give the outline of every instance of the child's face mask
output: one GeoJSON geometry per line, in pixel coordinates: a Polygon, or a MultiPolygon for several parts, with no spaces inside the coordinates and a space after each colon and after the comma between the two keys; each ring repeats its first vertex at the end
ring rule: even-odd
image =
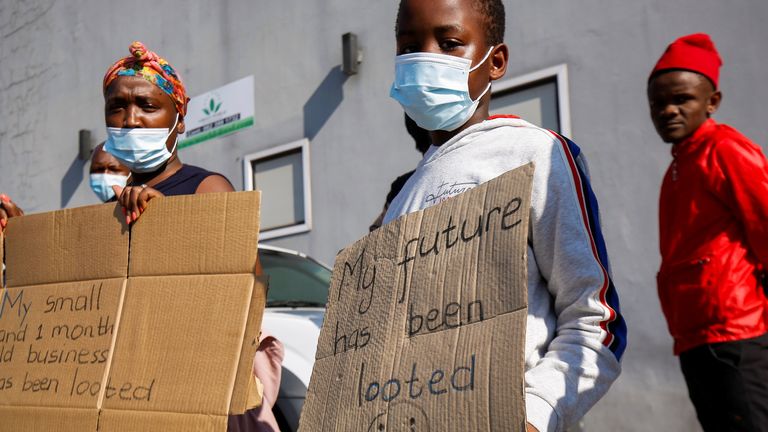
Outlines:
{"type": "Polygon", "coordinates": [[[107,139],[104,146],[104,150],[113,155],[123,165],[127,167],[133,172],[142,173],[151,172],[157,169],[171,157],[176,147],[176,141],[172,150],[168,151],[166,144],[167,139],[176,127],[179,117],[177,113],[175,124],[170,129],[162,128],[119,128],[107,127],[107,139]]]}
{"type": "Polygon", "coordinates": [[[490,83],[479,97],[473,101],[470,95],[468,81],[469,75],[486,61],[493,49],[492,46],[483,59],[475,66],[471,67],[472,60],[460,57],[422,52],[400,55],[395,58],[395,78],[389,95],[401,104],[406,113],[410,117],[422,128],[432,131],[439,130],[452,131],[465,124],[475,112],[480,100],[490,88],[490,83]]]}
{"type": "Polygon", "coordinates": [[[115,196],[112,186],[118,186],[123,187],[126,185],[128,176],[102,173],[90,174],[90,186],[94,193],[100,198],[102,202],[107,202],[115,196]]]}

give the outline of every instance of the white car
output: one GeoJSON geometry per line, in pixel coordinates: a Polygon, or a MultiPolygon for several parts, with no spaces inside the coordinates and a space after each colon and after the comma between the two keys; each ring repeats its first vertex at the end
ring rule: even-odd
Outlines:
{"type": "Polygon", "coordinates": [[[278,399],[273,410],[282,432],[296,431],[313,367],[318,339],[323,320],[332,271],[326,266],[304,254],[287,249],[264,245],[259,245],[259,257],[264,271],[269,277],[269,287],[262,327],[272,333],[284,344],[285,354],[282,370],[282,376],[278,399]]]}

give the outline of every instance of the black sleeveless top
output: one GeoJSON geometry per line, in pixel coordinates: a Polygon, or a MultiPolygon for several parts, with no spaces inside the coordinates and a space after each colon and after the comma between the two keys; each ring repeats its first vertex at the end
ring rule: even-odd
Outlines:
{"type": "Polygon", "coordinates": [[[227,179],[220,174],[208,171],[200,167],[184,164],[181,169],[168,178],[154,186],[155,189],[167,196],[186,195],[195,194],[198,187],[206,178],[213,175],[218,175],[227,179]]]}

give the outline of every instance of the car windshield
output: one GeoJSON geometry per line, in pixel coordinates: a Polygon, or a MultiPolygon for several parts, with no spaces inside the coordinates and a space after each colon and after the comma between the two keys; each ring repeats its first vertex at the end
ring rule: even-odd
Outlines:
{"type": "Polygon", "coordinates": [[[327,299],[331,276],[331,270],[310,258],[283,252],[264,249],[259,249],[260,259],[265,274],[269,275],[269,286],[267,302],[267,307],[324,307],[327,299]]]}

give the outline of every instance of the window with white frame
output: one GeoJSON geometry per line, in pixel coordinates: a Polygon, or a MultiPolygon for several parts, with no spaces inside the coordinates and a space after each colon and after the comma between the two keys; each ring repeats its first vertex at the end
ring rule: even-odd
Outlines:
{"type": "Polygon", "coordinates": [[[507,114],[513,114],[541,127],[552,130],[569,137],[571,133],[569,105],[567,66],[563,64],[494,83],[492,89],[492,98],[490,104],[490,115],[507,114]]]}
{"type": "Polygon", "coordinates": [[[309,231],[311,227],[311,200],[309,162],[309,143],[307,139],[297,141],[245,156],[243,162],[245,190],[258,190],[262,191],[261,204],[260,238],[265,239],[274,238],[309,231]]]}

